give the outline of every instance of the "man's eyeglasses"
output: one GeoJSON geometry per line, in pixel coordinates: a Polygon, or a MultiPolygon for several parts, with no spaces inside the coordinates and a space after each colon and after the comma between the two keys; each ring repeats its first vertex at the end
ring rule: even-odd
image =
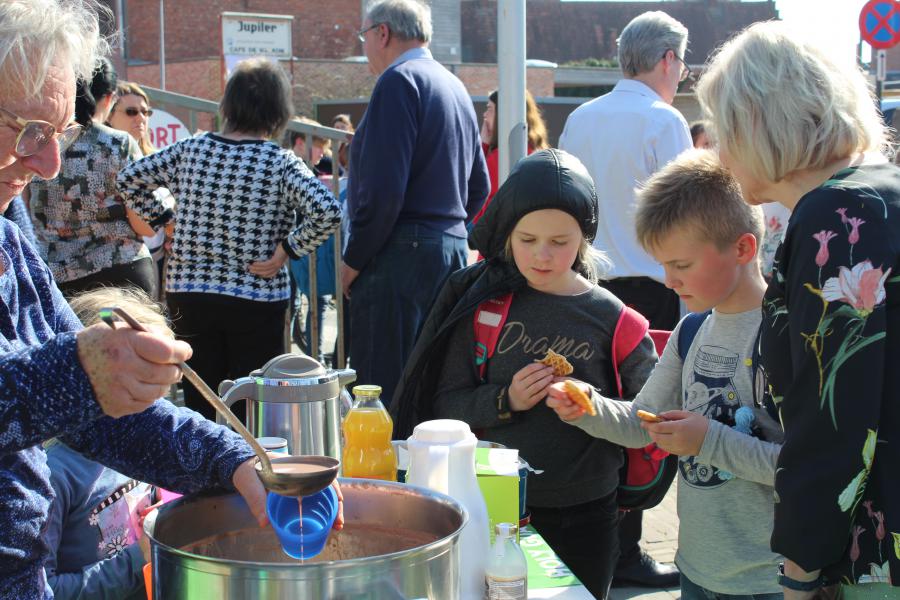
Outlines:
{"type": "Polygon", "coordinates": [[[129,117],[134,117],[141,114],[147,117],[151,116],[153,114],[153,110],[148,108],[127,107],[121,110],[129,117]]]}
{"type": "Polygon", "coordinates": [[[671,51],[675,59],[682,63],[682,70],[680,76],[679,82],[682,82],[692,77],[692,71],[688,65],[675,51],[670,49],[665,52],[663,58],[665,58],[667,53],[671,51]]]}
{"type": "Polygon", "coordinates": [[[48,122],[40,120],[26,120],[5,109],[0,108],[0,118],[8,125],[19,130],[13,151],[18,157],[23,158],[37,154],[47,146],[53,138],[56,138],[61,152],[65,151],[78,137],[82,131],[81,125],[72,125],[59,132],[53,125],[48,122]]]}
{"type": "Polygon", "coordinates": [[[357,37],[361,43],[365,43],[365,33],[371,30],[375,29],[383,23],[376,23],[367,28],[361,30],[357,32],[357,37]]]}

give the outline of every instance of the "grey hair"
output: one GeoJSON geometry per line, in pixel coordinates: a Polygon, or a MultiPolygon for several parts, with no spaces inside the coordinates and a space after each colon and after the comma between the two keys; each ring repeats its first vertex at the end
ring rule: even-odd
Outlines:
{"type": "Polygon", "coordinates": [[[429,43],[432,37],[432,25],[431,8],[426,4],[417,0],[376,0],[368,5],[366,11],[366,18],[373,24],[386,24],[392,33],[402,40],[417,40],[424,43],[429,43]]]}
{"type": "Polygon", "coordinates": [[[19,82],[26,98],[36,97],[43,86],[50,66],[59,61],[64,61],[73,68],[76,78],[90,80],[98,58],[109,53],[109,43],[100,35],[100,17],[111,18],[111,11],[96,0],[5,0],[0,3],[0,81],[6,82],[5,87],[11,82],[19,82]]]}
{"type": "Polygon", "coordinates": [[[645,12],[631,20],[623,30],[618,40],[618,60],[623,73],[632,77],[652,71],[669,49],[677,52],[679,57],[684,60],[688,42],[688,30],[684,25],[663,11],[645,12]]]}

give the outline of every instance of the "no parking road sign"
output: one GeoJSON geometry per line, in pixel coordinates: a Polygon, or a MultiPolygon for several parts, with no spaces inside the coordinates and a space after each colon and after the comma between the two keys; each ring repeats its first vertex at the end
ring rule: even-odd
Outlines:
{"type": "Polygon", "coordinates": [[[864,5],[859,18],[859,26],[862,38],[875,49],[885,49],[895,46],[900,40],[900,3],[896,0],[870,0],[864,5]]]}

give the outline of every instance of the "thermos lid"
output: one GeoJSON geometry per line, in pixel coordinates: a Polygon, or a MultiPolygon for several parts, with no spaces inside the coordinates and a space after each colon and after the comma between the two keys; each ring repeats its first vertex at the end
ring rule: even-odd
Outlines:
{"type": "Polygon", "coordinates": [[[381,396],[382,390],[381,386],[375,385],[357,385],[352,388],[353,395],[357,397],[371,397],[378,398],[381,396]]]}
{"type": "Polygon", "coordinates": [[[251,376],[262,377],[272,379],[291,379],[320,377],[326,375],[327,371],[320,363],[311,357],[301,354],[283,354],[268,361],[262,368],[252,372],[251,376]]]}

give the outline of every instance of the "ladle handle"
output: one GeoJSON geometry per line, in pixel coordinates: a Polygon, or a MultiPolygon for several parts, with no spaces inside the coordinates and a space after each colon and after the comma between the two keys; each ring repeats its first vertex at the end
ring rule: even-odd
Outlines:
{"type": "MultiPolygon", "coordinates": [[[[229,410],[218,396],[209,387],[195,371],[184,362],[180,362],[176,365],[181,369],[185,377],[215,409],[234,429],[239,434],[245,439],[260,460],[263,470],[272,473],[271,461],[263,448],[235,415],[229,410]]],[[[113,314],[118,315],[134,330],[145,332],[148,330],[124,310],[118,307],[100,309],[99,313],[100,319],[115,328],[113,314]]]]}

